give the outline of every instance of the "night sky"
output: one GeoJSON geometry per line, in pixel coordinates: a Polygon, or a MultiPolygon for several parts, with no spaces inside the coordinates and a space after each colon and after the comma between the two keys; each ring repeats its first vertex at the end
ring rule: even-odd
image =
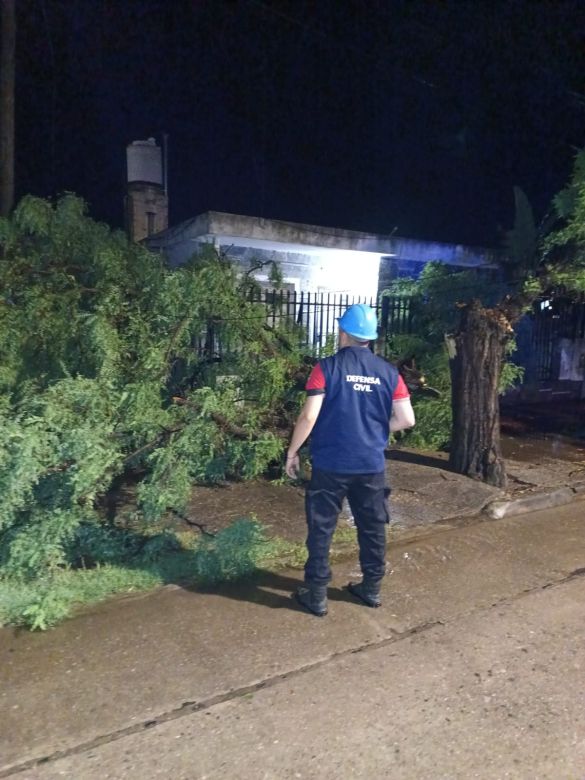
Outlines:
{"type": "Polygon", "coordinates": [[[585,143],[585,2],[573,0],[486,2],[344,0],[17,0],[17,198],[28,192],[44,196],[70,190],[88,199],[92,216],[122,226],[126,143],[168,132],[171,225],[210,209],[281,219],[454,242],[496,245],[513,218],[512,185],[522,186],[540,217],[569,175],[575,148],[585,143]]]}

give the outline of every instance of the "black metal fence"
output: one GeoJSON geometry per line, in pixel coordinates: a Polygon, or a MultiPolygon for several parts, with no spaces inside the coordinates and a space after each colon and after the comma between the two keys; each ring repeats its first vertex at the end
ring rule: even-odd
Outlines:
{"type": "MultiPolygon", "coordinates": [[[[293,290],[277,290],[255,289],[248,299],[259,306],[258,316],[271,328],[286,335],[290,341],[318,356],[331,346],[337,331],[337,320],[352,303],[366,303],[375,309],[378,317],[381,348],[387,347],[386,334],[400,335],[412,333],[416,326],[417,302],[415,298],[406,296],[383,296],[380,300],[352,295],[317,292],[297,292],[293,290]]],[[[575,299],[556,294],[549,299],[543,299],[535,303],[530,314],[530,335],[525,347],[530,365],[527,375],[538,381],[553,379],[558,373],[558,351],[559,339],[585,338],[585,295],[575,299]]],[[[220,319],[202,332],[195,347],[201,356],[211,360],[220,360],[226,356],[240,351],[242,344],[233,336],[227,335],[230,329],[224,328],[220,319]]]]}
{"type": "Polygon", "coordinates": [[[297,330],[299,345],[312,347],[318,350],[326,346],[327,342],[337,331],[337,320],[349,306],[355,303],[364,303],[376,308],[375,299],[341,294],[289,291],[273,291],[261,290],[253,301],[265,305],[267,314],[266,321],[270,327],[281,327],[290,331],[297,330]]]}
{"type": "Polygon", "coordinates": [[[534,368],[535,379],[539,381],[546,381],[557,378],[558,373],[559,347],[560,339],[572,340],[585,338],[585,295],[570,298],[558,295],[543,298],[534,303],[530,317],[532,324],[532,333],[531,344],[532,352],[531,361],[534,368]]]}
{"type": "Polygon", "coordinates": [[[406,296],[383,296],[379,305],[377,313],[380,327],[380,332],[383,337],[387,334],[401,335],[410,334],[413,332],[415,310],[415,298],[406,296]]]}
{"type": "MultiPolygon", "coordinates": [[[[380,335],[390,332],[396,334],[410,333],[412,326],[412,299],[408,297],[383,297],[380,303],[373,298],[322,292],[297,292],[293,290],[274,290],[258,289],[251,293],[249,299],[252,303],[259,304],[264,311],[260,315],[268,326],[285,334],[295,343],[310,350],[318,356],[330,345],[337,332],[337,320],[349,306],[355,303],[364,303],[374,308],[378,315],[380,335]]],[[[239,345],[227,336],[221,322],[217,322],[202,332],[196,347],[200,355],[217,360],[239,351],[239,345]]]]}

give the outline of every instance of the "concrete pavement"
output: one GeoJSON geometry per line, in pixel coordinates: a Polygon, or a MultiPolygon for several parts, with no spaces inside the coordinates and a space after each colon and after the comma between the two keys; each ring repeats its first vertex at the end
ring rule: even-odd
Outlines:
{"type": "Polygon", "coordinates": [[[330,616],[319,620],[299,610],[289,596],[300,573],[262,574],[256,581],[205,594],[170,587],[149,596],[118,600],[81,615],[45,635],[0,631],[1,696],[0,777],[140,778],[147,777],[192,778],[384,777],[397,778],[584,778],[585,774],[583,685],[585,670],[582,636],[585,557],[585,502],[577,501],[558,509],[472,525],[433,526],[424,538],[397,541],[390,549],[384,608],[373,611],[359,605],[341,588],[355,572],[355,560],[336,567],[330,595],[330,616]]]}
{"type": "Polygon", "coordinates": [[[448,456],[443,453],[423,453],[406,449],[394,449],[390,451],[387,466],[389,483],[392,487],[391,506],[394,527],[403,531],[422,528],[437,523],[446,523],[483,514],[494,519],[568,504],[585,494],[585,450],[576,444],[563,458],[557,458],[548,452],[540,453],[534,445],[528,460],[505,458],[509,484],[506,490],[501,490],[452,472],[448,467],[448,456]]]}
{"type": "Polygon", "coordinates": [[[528,594],[524,598],[460,618],[446,625],[433,625],[414,634],[381,642],[357,654],[344,654],[266,688],[260,688],[226,699],[211,707],[85,751],[77,752],[33,770],[28,776],[40,780],[67,778],[173,778],[180,780],[223,778],[317,778],[323,780],[345,778],[391,778],[395,780],[434,780],[516,778],[531,780],[581,779],[585,772],[585,695],[583,687],[585,656],[582,629],[585,618],[585,580],[581,579],[528,594]]]}

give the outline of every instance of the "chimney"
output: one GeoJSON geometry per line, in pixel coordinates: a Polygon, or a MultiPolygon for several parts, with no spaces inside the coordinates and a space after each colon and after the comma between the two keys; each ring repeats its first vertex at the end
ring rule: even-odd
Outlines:
{"type": "Polygon", "coordinates": [[[138,242],[151,235],[165,230],[168,226],[168,199],[164,184],[161,146],[157,145],[154,138],[132,142],[127,147],[127,192],[125,200],[126,227],[130,240],[138,242]]]}

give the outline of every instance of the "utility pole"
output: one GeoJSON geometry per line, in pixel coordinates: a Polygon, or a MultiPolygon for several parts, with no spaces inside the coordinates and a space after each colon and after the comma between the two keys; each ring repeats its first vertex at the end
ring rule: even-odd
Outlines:
{"type": "Polygon", "coordinates": [[[14,204],[14,149],[15,127],[15,60],[16,26],[15,0],[0,0],[1,8],[1,41],[0,64],[0,216],[8,216],[14,204]]]}

